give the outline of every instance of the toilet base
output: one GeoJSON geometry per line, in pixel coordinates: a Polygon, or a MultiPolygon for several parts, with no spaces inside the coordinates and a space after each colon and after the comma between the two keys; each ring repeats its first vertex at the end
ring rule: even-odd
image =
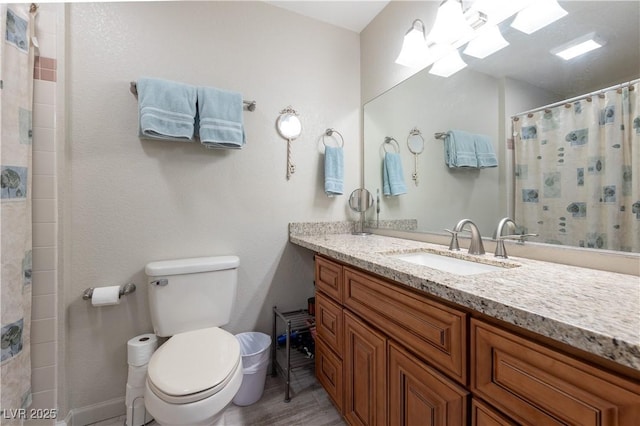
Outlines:
{"type": "Polygon", "coordinates": [[[146,409],[155,419],[158,424],[162,426],[182,426],[186,425],[195,426],[208,426],[215,424],[223,410],[232,400],[240,388],[243,378],[243,373],[242,362],[240,362],[227,385],[217,393],[209,397],[199,401],[183,404],[175,404],[166,402],[160,398],[152,391],[147,382],[145,385],[145,393],[144,400],[146,409]]]}

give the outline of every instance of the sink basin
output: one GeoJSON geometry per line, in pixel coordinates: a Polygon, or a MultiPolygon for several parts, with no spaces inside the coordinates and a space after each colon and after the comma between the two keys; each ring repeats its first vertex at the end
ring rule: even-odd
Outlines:
{"type": "Polygon", "coordinates": [[[448,256],[425,252],[412,252],[414,253],[393,254],[388,256],[418,265],[424,266],[446,272],[459,275],[471,275],[489,272],[502,271],[505,267],[465,260],[448,256]]]}

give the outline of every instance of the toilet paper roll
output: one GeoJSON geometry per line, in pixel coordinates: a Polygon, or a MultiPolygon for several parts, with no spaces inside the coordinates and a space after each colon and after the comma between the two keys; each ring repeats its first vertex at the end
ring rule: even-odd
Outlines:
{"type": "Polygon", "coordinates": [[[102,287],[94,288],[92,293],[91,300],[93,306],[102,306],[119,304],[120,300],[119,294],[120,290],[120,286],[110,286],[106,287],[102,287]]]}
{"type": "Polygon", "coordinates": [[[137,336],[128,341],[127,346],[128,364],[131,366],[142,366],[147,364],[158,345],[157,335],[150,333],[137,336]]]}
{"type": "Polygon", "coordinates": [[[144,387],[147,374],[147,364],[140,366],[133,366],[131,364],[128,368],[128,374],[127,385],[133,387],[144,387]]]}

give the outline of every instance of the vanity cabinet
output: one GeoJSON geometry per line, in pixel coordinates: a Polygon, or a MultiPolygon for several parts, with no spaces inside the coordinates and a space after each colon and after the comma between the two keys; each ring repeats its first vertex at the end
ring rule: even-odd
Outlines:
{"type": "Polygon", "coordinates": [[[626,380],[576,359],[484,322],[471,319],[471,360],[472,366],[471,391],[479,396],[521,424],[528,425],[556,424],[561,425],[565,424],[589,426],[594,425],[638,425],[640,421],[640,386],[636,383],[626,380]]]}
{"type": "Polygon", "coordinates": [[[459,384],[467,382],[466,353],[466,314],[444,306],[394,284],[316,255],[316,375],[336,406],[350,425],[466,425],[469,392],[459,384]],[[427,363],[429,361],[446,372],[446,375],[427,363]],[[342,366],[342,378],[336,370],[342,366]]]}

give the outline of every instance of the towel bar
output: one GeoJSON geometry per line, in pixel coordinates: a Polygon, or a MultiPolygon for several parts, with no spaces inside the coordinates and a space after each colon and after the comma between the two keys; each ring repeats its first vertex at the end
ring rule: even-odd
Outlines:
{"type": "MultiPolygon", "coordinates": [[[[243,100],[244,108],[246,110],[253,112],[256,108],[256,101],[251,101],[243,100]]],[[[133,94],[136,98],[138,94],[137,87],[137,83],[133,81],[131,82],[130,83],[130,90],[132,94],[133,94]]]]}
{"type": "Polygon", "coordinates": [[[434,134],[434,135],[436,139],[445,139],[447,136],[447,132],[438,132],[434,134]]]}

